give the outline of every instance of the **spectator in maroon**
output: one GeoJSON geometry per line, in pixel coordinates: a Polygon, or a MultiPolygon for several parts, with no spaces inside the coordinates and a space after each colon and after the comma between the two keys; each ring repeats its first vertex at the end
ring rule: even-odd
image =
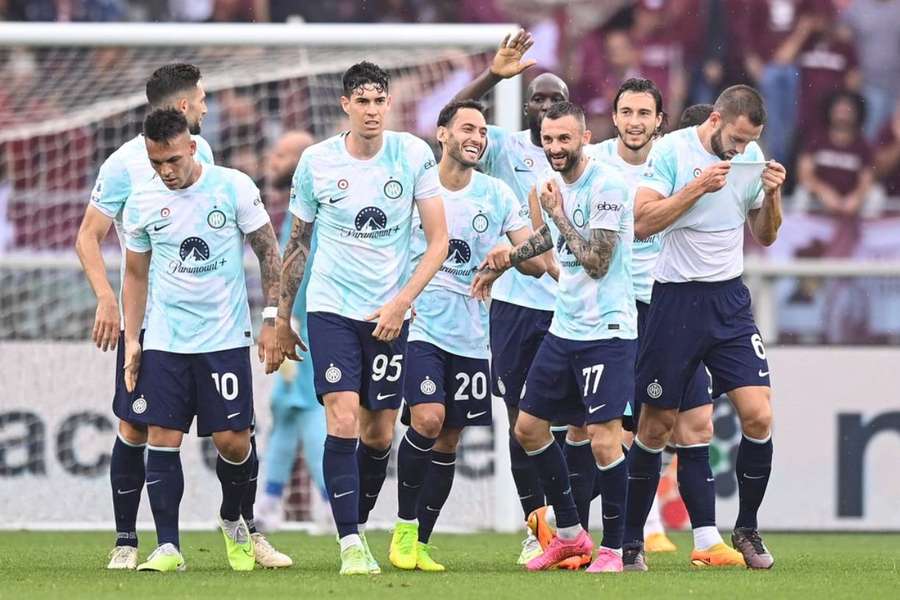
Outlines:
{"type": "Polygon", "coordinates": [[[886,194],[893,197],[900,197],[900,100],[895,107],[893,116],[883,127],[877,140],[874,152],[874,163],[876,176],[883,187],[886,194]]]}
{"type": "Polygon", "coordinates": [[[800,69],[800,89],[798,111],[798,130],[801,140],[823,125],[822,114],[819,108],[821,100],[840,90],[859,91],[861,80],[855,47],[849,30],[837,24],[834,10],[829,0],[816,0],[823,4],[817,8],[815,15],[805,22],[811,31],[797,58],[798,65],[800,69]]]}
{"type": "Polygon", "coordinates": [[[742,70],[756,84],[766,101],[769,121],[763,132],[763,141],[768,155],[783,163],[788,163],[790,156],[796,122],[800,75],[796,62],[798,55],[814,32],[816,0],[737,0],[731,3],[729,22],[735,34],[731,55],[740,57],[742,70]]]}
{"type": "Polygon", "coordinates": [[[872,166],[872,152],[862,133],[862,127],[865,117],[865,104],[861,95],[851,92],[843,91],[832,95],[827,101],[825,115],[826,128],[821,134],[811,137],[804,145],[798,159],[799,182],[804,191],[798,190],[801,200],[807,194],[815,198],[818,206],[810,207],[834,218],[837,225],[834,238],[829,246],[828,256],[850,256],[859,236],[859,221],[862,215],[873,216],[878,210],[874,198],[870,198],[874,176],[872,166]],[[870,201],[874,204],[869,206],[864,206],[870,201]]]}
{"type": "Polygon", "coordinates": [[[675,17],[673,13],[676,5],[668,0],[640,0],[634,11],[634,23],[631,30],[632,40],[639,53],[639,66],[640,76],[654,81],[662,93],[665,103],[665,111],[670,114],[680,114],[686,97],[687,85],[683,55],[683,41],[677,28],[672,26],[675,17]]]}

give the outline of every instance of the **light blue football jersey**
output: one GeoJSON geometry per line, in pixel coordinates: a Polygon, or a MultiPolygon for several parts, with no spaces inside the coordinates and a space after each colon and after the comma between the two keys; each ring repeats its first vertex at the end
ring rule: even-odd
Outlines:
{"type": "Polygon", "coordinates": [[[568,246],[564,237],[560,233],[555,243],[560,265],[559,284],[554,313],[549,332],[561,338],[582,341],[617,338],[634,340],[637,336],[637,317],[632,276],[633,204],[627,184],[616,171],[603,163],[591,160],[577,181],[567,185],[558,173],[550,172],[541,178],[554,177],[559,185],[563,199],[563,209],[567,218],[582,238],[589,240],[593,229],[603,229],[617,232],[617,241],[606,276],[599,279],[590,278],[568,246]]]}
{"type": "MultiPolygon", "coordinates": [[[[542,147],[533,145],[529,129],[512,133],[496,126],[489,126],[487,146],[480,162],[480,169],[488,175],[499,178],[511,187],[520,203],[520,215],[530,223],[528,195],[537,182],[538,177],[549,165],[542,147]]],[[[539,310],[552,311],[554,307],[557,284],[547,273],[539,279],[529,277],[512,269],[497,280],[492,289],[492,298],[513,304],[539,310]]],[[[548,225],[554,238],[558,232],[552,222],[548,225]]]]}
{"type": "Polygon", "coordinates": [[[269,224],[269,217],[260,198],[259,190],[249,176],[237,170],[205,164],[198,180],[187,189],[169,190],[161,182],[134,191],[125,207],[124,218],[127,249],[136,252],[152,251],[149,289],[154,310],[150,313],[143,344],[144,350],[161,350],[174,353],[197,354],[249,346],[253,343],[243,261],[245,235],[269,224]]]}
{"type": "MultiPolygon", "coordinates": [[[[442,190],[450,240],[447,258],[434,278],[430,281],[415,303],[416,317],[410,327],[408,340],[429,342],[455,355],[474,358],[489,358],[488,314],[483,302],[469,297],[469,290],[477,269],[490,250],[503,240],[508,232],[531,227],[520,214],[520,206],[511,189],[503,181],[474,171],[469,185],[458,191],[442,190]]],[[[413,221],[412,269],[416,267],[426,249],[426,242],[419,218],[415,215],[413,221]]]]}
{"type": "MultiPolygon", "coordinates": [[[[739,276],[743,270],[743,239],[744,225],[749,211],[761,207],[763,200],[762,182],[758,175],[751,178],[743,177],[739,163],[762,163],[765,159],[758,145],[752,141],[743,152],[731,160],[732,170],[724,187],[716,192],[705,194],[667,229],[653,274],[656,281],[668,282],[701,281],[723,281],[739,276]]],[[[686,186],[707,167],[722,160],[704,148],[700,140],[696,126],[669,133],[654,144],[640,186],[652,189],[666,197],[670,197],[686,186]]]]}
{"type": "MultiPolygon", "coordinates": [[[[651,299],[653,281],[652,272],[660,251],[662,243],[662,232],[643,238],[634,238],[632,250],[632,275],[635,291],[636,300],[649,304],[651,299]]],[[[617,150],[618,138],[613,138],[585,147],[585,153],[592,158],[608,164],[618,171],[627,184],[633,203],[635,193],[645,171],[645,163],[638,165],[631,164],[622,159],[617,150]]]]}
{"type": "Polygon", "coordinates": [[[415,201],[440,196],[440,189],[433,152],[424,141],[408,133],[385,131],[381,150],[370,160],[360,160],[351,156],[346,149],[345,134],[334,136],[305,150],[295,171],[289,209],[292,214],[303,221],[316,223],[318,246],[307,292],[307,310],[329,312],[361,321],[397,295],[409,274],[411,225],[415,201]]]}
{"type": "MultiPolygon", "coordinates": [[[[112,219],[119,240],[122,253],[122,259],[120,271],[120,294],[122,281],[124,281],[125,255],[125,238],[122,222],[123,209],[133,189],[159,181],[157,176],[149,160],[143,135],[138,135],[121,146],[106,159],[101,166],[91,194],[90,203],[103,214],[112,219]]],[[[203,164],[214,164],[213,154],[207,141],[198,135],[192,137],[197,144],[196,159],[203,164]]],[[[145,325],[151,309],[149,299],[145,319],[145,325]]],[[[120,316],[122,311],[121,295],[119,300],[120,316]]]]}

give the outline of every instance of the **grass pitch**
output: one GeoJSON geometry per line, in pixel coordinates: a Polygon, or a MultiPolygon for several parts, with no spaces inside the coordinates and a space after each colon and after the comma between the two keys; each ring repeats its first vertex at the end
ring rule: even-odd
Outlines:
{"type": "MultiPolygon", "coordinates": [[[[402,572],[392,568],[387,559],[388,533],[371,532],[367,537],[385,573],[372,577],[339,577],[338,549],[333,537],[288,533],[271,535],[271,542],[294,558],[295,566],[281,571],[230,572],[225,559],[223,540],[218,532],[182,534],[182,549],[189,569],[185,573],[159,574],[105,571],[106,554],[114,537],[108,532],[3,532],[0,536],[0,599],[51,598],[114,598],[118,600],[182,598],[228,600],[236,598],[316,598],[403,599],[534,598],[546,600],[613,598],[717,598],[721,597],[830,599],[835,598],[900,598],[900,534],[769,534],[764,537],[776,558],[776,567],[770,572],[753,572],[742,569],[700,569],[689,566],[690,535],[672,535],[679,549],[677,553],[649,555],[650,572],[606,575],[566,572],[526,573],[512,563],[518,555],[520,536],[498,534],[436,535],[434,557],[448,567],[448,573],[402,572]]],[[[141,534],[143,560],[151,550],[156,536],[147,531],[141,534]]]]}

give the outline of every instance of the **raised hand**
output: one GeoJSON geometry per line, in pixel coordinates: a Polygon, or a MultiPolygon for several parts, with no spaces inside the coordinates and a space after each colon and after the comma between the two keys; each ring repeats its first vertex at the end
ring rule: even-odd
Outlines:
{"type": "Polygon", "coordinates": [[[516,76],[537,63],[535,59],[522,60],[525,53],[532,47],[534,42],[532,36],[522,28],[514,35],[507,35],[500,44],[491,64],[490,71],[498,77],[506,79],[516,76]]]}

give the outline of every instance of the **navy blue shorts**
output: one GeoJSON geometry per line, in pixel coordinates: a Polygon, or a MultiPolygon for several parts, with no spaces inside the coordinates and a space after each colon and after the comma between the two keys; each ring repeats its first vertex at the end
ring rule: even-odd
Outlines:
{"type": "Polygon", "coordinates": [[[490,330],[492,394],[503,399],[508,407],[516,408],[522,398],[526,377],[540,345],[548,331],[552,320],[553,312],[528,308],[497,300],[491,300],[489,317],[490,330]]]}
{"type": "MultiPolygon", "coordinates": [[[[114,415],[119,419],[127,421],[134,395],[128,392],[125,386],[124,379],[124,356],[125,352],[124,331],[121,331],[117,347],[117,351],[115,369],[115,388],[112,406],[114,415]]],[[[139,339],[141,344],[143,344],[144,330],[141,330],[139,339]]]]}
{"type": "Polygon", "coordinates": [[[634,397],[634,370],[637,340],[610,339],[591,341],[576,341],[564,339],[548,333],[544,339],[528,373],[524,397],[519,407],[521,411],[545,420],[579,426],[605,422],[623,418],[626,407],[634,397]]]}
{"type": "Polygon", "coordinates": [[[309,312],[307,318],[311,354],[313,363],[315,391],[321,404],[325,394],[344,391],[351,391],[359,394],[361,405],[369,410],[397,409],[401,406],[403,379],[403,364],[409,322],[404,323],[399,337],[388,344],[372,337],[376,322],[359,321],[328,312],[309,312]]]}
{"type": "Polygon", "coordinates": [[[769,370],[764,347],[752,314],[750,294],[740,278],[719,282],[655,283],[645,329],[641,336],[641,345],[637,365],[636,396],[640,402],[666,409],[679,409],[687,400],[691,382],[702,362],[712,375],[712,396],[716,397],[741,386],[770,386],[769,370]]]}
{"type": "Polygon", "coordinates": [[[249,347],[242,347],[215,352],[190,354],[174,353],[156,350],[143,351],[138,383],[125,421],[188,432],[195,415],[197,418],[197,434],[202,437],[221,431],[242,431],[251,427],[254,419],[252,378],[249,347]]]}
{"type": "MultiPolygon", "coordinates": [[[[680,411],[684,412],[702,406],[712,404],[710,376],[704,364],[700,363],[688,383],[686,391],[680,406],[680,411]]],[[[650,305],[637,300],[636,304],[638,316],[638,355],[642,346],[642,338],[646,325],[647,316],[649,312],[650,305]]],[[[634,414],[636,421],[640,411],[640,394],[635,393],[634,414]]]]}
{"type": "Polygon", "coordinates": [[[406,372],[404,376],[404,398],[406,406],[401,421],[409,426],[409,406],[428,403],[439,403],[445,406],[444,428],[459,429],[469,426],[490,426],[492,422],[492,403],[489,391],[489,361],[452,354],[428,342],[422,341],[413,341],[407,343],[406,362],[406,372]]]}

